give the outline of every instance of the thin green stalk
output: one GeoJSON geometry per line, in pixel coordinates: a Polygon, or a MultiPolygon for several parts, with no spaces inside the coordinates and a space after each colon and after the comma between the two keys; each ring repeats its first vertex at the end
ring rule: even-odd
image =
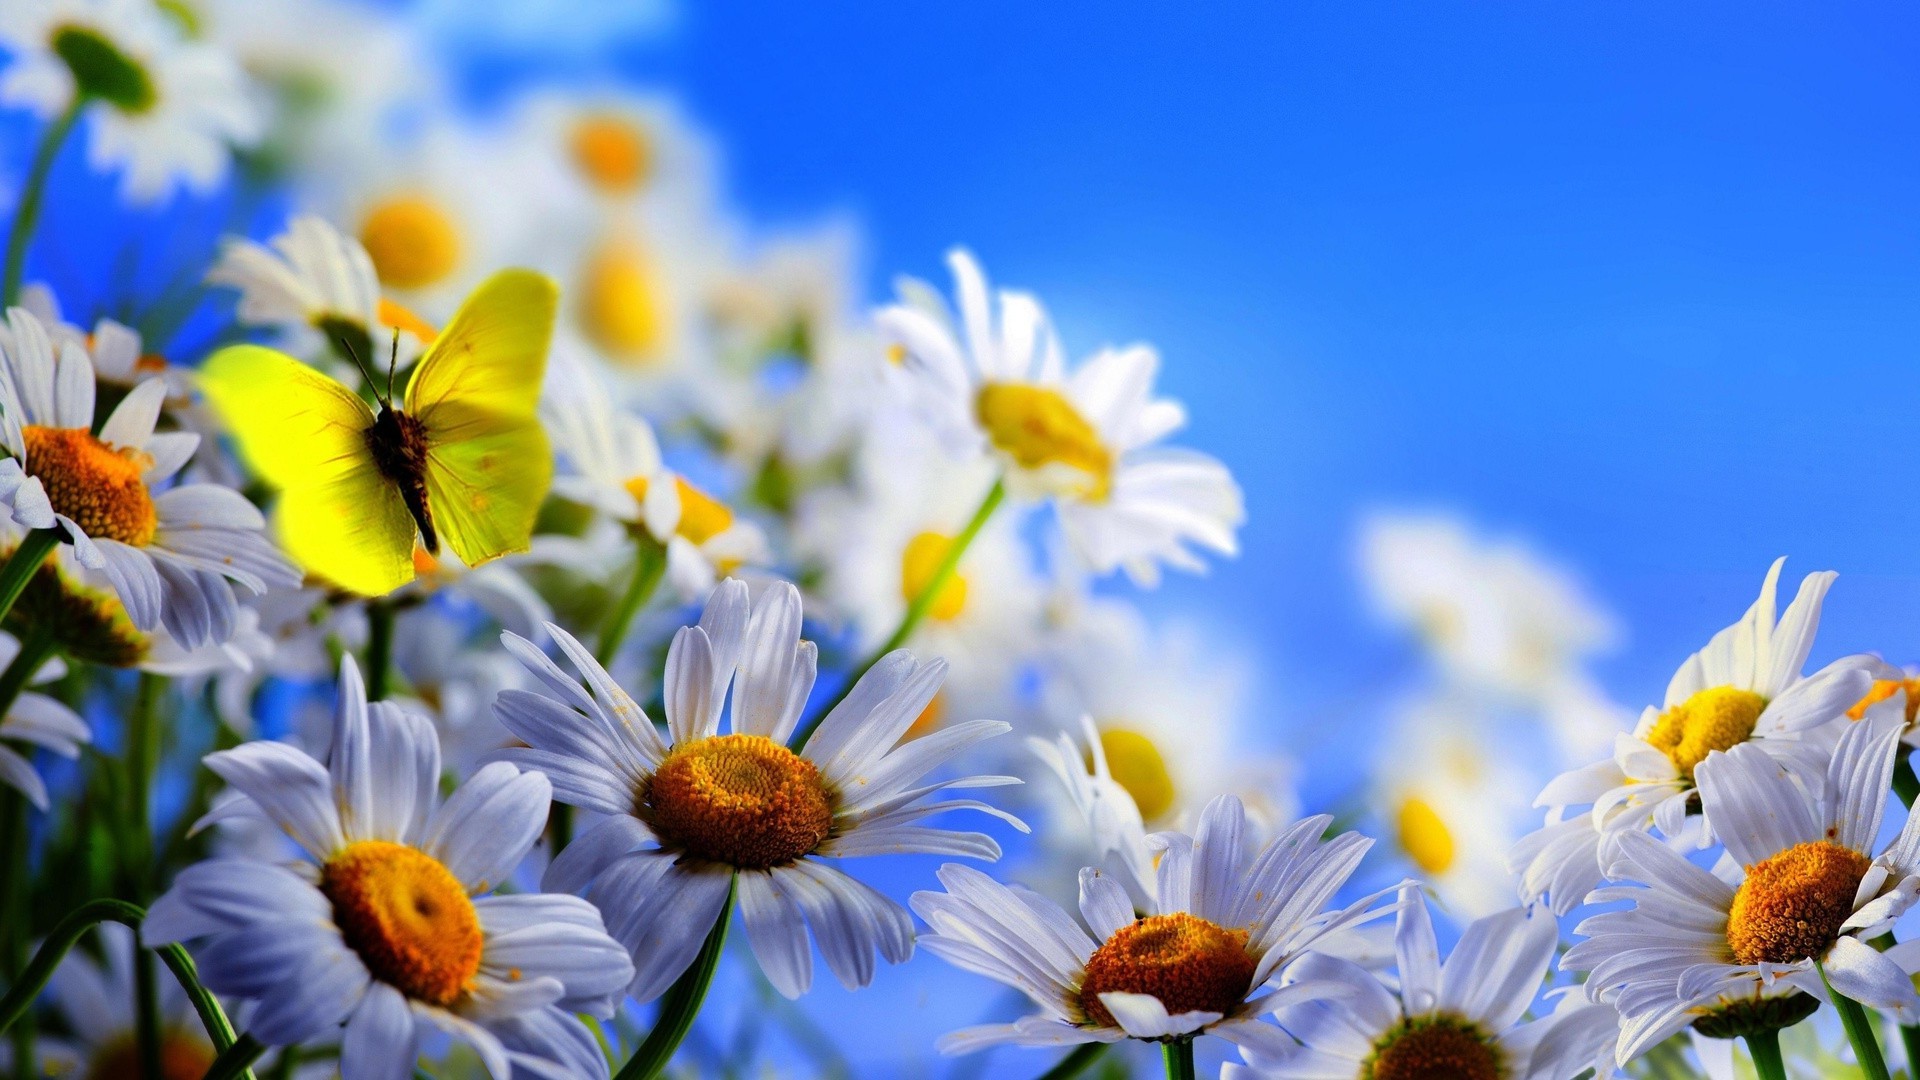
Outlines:
{"type": "Polygon", "coordinates": [[[143,1076],[150,1077],[164,1076],[162,1069],[162,1042],[158,984],[154,953],[144,948],[136,948],[135,953],[135,994],[136,1038],[143,1076]]]}
{"type": "Polygon", "coordinates": [[[266,1052],[267,1047],[249,1034],[243,1034],[230,1046],[220,1052],[219,1056],[205,1075],[204,1080],[233,1080],[237,1077],[252,1076],[250,1066],[266,1052]]]}
{"type": "Polygon", "coordinates": [[[1920,1026],[1902,1025],[1899,1030],[1908,1063],[1908,1078],[1920,1077],[1920,1026]]]}
{"type": "Polygon", "coordinates": [[[1829,997],[1839,1014],[1863,1074],[1869,1080],[1891,1080],[1880,1048],[1872,1029],[1872,1023],[1865,1010],[1859,1003],[1836,992],[1827,977],[1824,966],[1815,962],[1829,997]]]}
{"type": "Polygon", "coordinates": [[[1920,776],[1916,776],[1915,771],[1907,754],[1902,753],[1897,760],[1892,779],[1892,788],[1906,806],[1910,808],[1914,805],[1916,797],[1920,797],[1920,776]]]}
{"type": "Polygon", "coordinates": [[[76,93],[75,98],[60,115],[51,122],[43,133],[24,184],[9,233],[5,260],[4,277],[0,279],[0,306],[11,306],[17,301],[24,274],[25,258],[37,221],[51,167],[59,151],[90,99],[86,95],[76,93]]]}
{"type": "Polygon", "coordinates": [[[126,759],[128,777],[130,850],[122,853],[123,871],[129,893],[142,901],[147,901],[154,877],[155,842],[152,830],[152,783],[160,754],[161,730],[158,708],[167,681],[164,676],[142,672],[138,680],[134,705],[128,717],[126,759]]]}
{"type": "Polygon", "coordinates": [[[847,679],[835,696],[798,730],[790,741],[790,747],[801,748],[831,711],[844,701],[865,674],[883,657],[904,645],[924,618],[956,571],[967,549],[1004,499],[1006,493],[1003,479],[996,479],[972,517],[959,535],[950,542],[943,558],[926,583],[911,602],[898,627],[884,643],[850,672],[847,679]]]}
{"type": "Polygon", "coordinates": [[[395,612],[394,607],[385,598],[371,598],[365,603],[368,622],[368,638],[366,658],[365,686],[369,702],[387,699],[391,674],[395,612]]]}
{"type": "Polygon", "coordinates": [[[662,997],[660,1011],[653,1028],[614,1080],[652,1080],[660,1074],[688,1033],[707,993],[722,951],[733,905],[736,885],[730,882],[728,893],[717,918],[694,962],[662,997]]]}
{"type": "Polygon", "coordinates": [[[291,1080],[301,1057],[300,1046],[294,1045],[283,1049],[272,1069],[266,1073],[266,1080],[291,1080]]]}
{"type": "Polygon", "coordinates": [[[1100,1058],[1107,1049],[1109,1044],[1098,1042],[1087,1042],[1077,1047],[1055,1065],[1040,1076],[1037,1080],[1068,1080],[1079,1075],[1100,1058]]]}
{"type": "Polygon", "coordinates": [[[664,574],[667,562],[666,548],[651,536],[636,530],[636,549],[633,571],[627,587],[619,603],[609,611],[600,629],[594,653],[595,658],[603,667],[611,664],[628,633],[635,615],[642,610],[657,588],[664,574]]]}
{"type": "Polygon", "coordinates": [[[62,532],[57,529],[38,529],[29,531],[4,564],[0,566],[0,620],[4,620],[41,565],[60,542],[62,532]]]}
{"type": "Polygon", "coordinates": [[[1167,1080],[1195,1080],[1196,1075],[1192,1037],[1185,1037],[1162,1043],[1167,1080]]]}
{"type": "Polygon", "coordinates": [[[1769,1029],[1764,1031],[1747,1033],[1745,1039],[1759,1080],[1786,1080],[1786,1074],[1778,1037],[1778,1030],[1769,1029]]]}

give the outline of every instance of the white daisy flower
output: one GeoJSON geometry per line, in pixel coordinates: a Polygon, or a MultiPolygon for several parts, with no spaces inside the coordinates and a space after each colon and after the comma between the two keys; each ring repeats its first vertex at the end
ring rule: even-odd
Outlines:
{"type": "MultiPolygon", "coordinates": [[[[91,742],[91,731],[83,719],[69,707],[53,697],[29,691],[20,693],[0,720],[0,784],[14,788],[43,813],[50,807],[47,788],[29,758],[34,746],[70,759],[78,758],[81,747],[91,742]]],[[[49,659],[31,676],[30,685],[40,685],[60,678],[66,670],[60,659],[49,659]]],[[[0,667],[10,664],[20,651],[20,642],[11,635],[0,631],[0,667]]]]}
{"type": "Polygon", "coordinates": [[[1775,625],[1775,592],[1784,557],[1771,566],[1757,600],[1741,620],[1716,634],[1705,648],[1689,657],[1670,681],[1663,709],[1646,708],[1633,735],[1619,735],[1613,758],[1564,773],[1546,785],[1535,804],[1549,808],[1548,825],[1522,839],[1511,856],[1525,900],[1548,896],[1557,914],[1571,910],[1600,879],[1603,837],[1656,827],[1670,838],[1707,842],[1706,833],[1689,831],[1689,815],[1699,807],[1693,772],[1709,753],[1749,742],[1816,787],[1826,763],[1826,746],[1809,734],[1840,717],[1870,689],[1872,657],[1857,655],[1836,660],[1811,676],[1801,675],[1818,627],[1821,605],[1836,575],[1830,571],[1807,575],[1795,599],[1775,625]],[[1571,811],[1591,803],[1591,811],[1571,811]]]}
{"type": "Polygon", "coordinates": [[[80,564],[101,573],[112,583],[136,629],[149,630],[160,624],[186,648],[229,639],[239,623],[234,583],[255,593],[298,585],[300,575],[264,535],[265,517],[238,492],[215,484],[175,484],[159,491],[198,449],[199,434],[153,430],[167,391],[160,379],[146,380],[128,394],[94,435],[95,378],[91,358],[79,343],[68,341],[56,351],[44,327],[22,308],[10,309],[0,393],[4,441],[12,457],[0,464],[0,497],[17,527],[58,530],[80,564]]]}
{"type": "Polygon", "coordinates": [[[197,192],[211,192],[226,176],[233,146],[248,146],[259,138],[264,124],[242,70],[218,47],[184,39],[179,26],[148,0],[11,0],[0,14],[0,40],[14,56],[0,83],[0,100],[29,107],[48,119],[61,115],[81,94],[93,108],[89,158],[95,168],[123,167],[122,191],[131,202],[152,203],[167,197],[178,185],[197,192]]]}
{"type": "Polygon", "coordinates": [[[1571,1080],[1608,1055],[1601,1077],[1612,1075],[1611,1056],[1619,1021],[1612,1007],[1587,1001],[1576,987],[1562,993],[1566,1006],[1530,1020],[1525,1017],[1549,974],[1558,939],[1557,921],[1542,910],[1513,909],[1486,916],[1470,924],[1443,963],[1425,899],[1418,886],[1404,887],[1395,936],[1397,978],[1391,983],[1350,961],[1320,954],[1305,957],[1290,970],[1286,981],[1322,981],[1343,987],[1345,995],[1287,1005],[1275,1011],[1275,1021],[1298,1040],[1276,1055],[1243,1049],[1248,1068],[1229,1065],[1222,1075],[1235,1080],[1390,1080],[1445,1077],[1451,1080],[1571,1080]]]}
{"type": "Polygon", "coordinates": [[[873,977],[875,950],[893,964],[907,960],[913,945],[911,917],[899,905],[822,860],[888,853],[925,853],[995,859],[1000,846],[985,834],[944,830],[919,823],[933,815],[964,808],[991,814],[1024,829],[1015,818],[975,800],[922,801],[936,791],[1018,782],[1006,777],[962,776],[915,787],[926,774],[1009,725],[989,720],[967,721],[901,746],[895,744],[939,689],[946,665],[897,651],[881,659],[797,752],[787,748],[815,678],[816,646],[802,639],[799,592],[784,582],[767,589],[750,606],[746,585],[730,579],[715,590],[698,625],[679,630],[668,655],[664,680],[667,738],[578,642],[557,626],[548,629],[581,675],[567,675],[524,638],[504,637],[506,644],[557,699],[516,691],[501,693],[496,714],[529,748],[504,750],[498,757],[550,775],[559,801],[607,816],[556,856],[542,886],[563,891],[586,890],[635,960],[631,995],[644,1002],[663,993],[691,963],[734,888],[753,952],[772,984],[788,998],[803,994],[812,982],[808,924],[832,972],[851,990],[873,977]],[[718,732],[731,685],[732,733],[718,732]]]}
{"type": "Polygon", "coordinates": [[[1297,822],[1249,858],[1245,814],[1238,799],[1224,795],[1206,808],[1197,834],[1159,833],[1154,898],[1143,916],[1121,883],[1093,868],[1081,871],[1080,907],[1086,929],[1050,900],[952,863],[938,873],[946,892],[917,892],[910,903],[932,931],[920,938],[929,953],[1025,993],[1042,1011],[1012,1022],[952,1031],[937,1044],[942,1053],[966,1053],[1001,1044],[1052,1046],[1134,1039],[1166,1041],[1211,1034],[1267,1054],[1279,1054],[1292,1039],[1257,1016],[1340,988],[1308,981],[1268,990],[1268,985],[1325,937],[1393,910],[1367,910],[1384,892],[1335,911],[1322,910],[1355,869],[1372,842],[1352,832],[1322,841],[1332,821],[1324,815],[1297,822]]]}
{"type": "Polygon", "coordinates": [[[1068,373],[1062,349],[1037,299],[1023,292],[1001,291],[996,321],[984,277],[970,254],[957,249],[948,256],[956,281],[958,323],[930,288],[918,282],[903,282],[904,301],[875,315],[883,334],[897,343],[890,353],[914,388],[915,399],[954,447],[969,453],[991,450],[1004,464],[1013,491],[1054,498],[1063,529],[1078,551],[1102,574],[1122,568],[1141,585],[1157,584],[1161,564],[1198,573],[1205,566],[1190,544],[1229,556],[1237,553],[1236,530],[1245,518],[1240,490],[1221,462],[1195,452],[1154,445],[1185,423],[1184,410],[1173,401],[1150,397],[1159,357],[1147,346],[1103,350],[1068,373]]]}
{"type": "Polygon", "coordinates": [[[1880,662],[1871,669],[1873,680],[1867,693],[1847,711],[1846,716],[1855,721],[1869,717],[1897,719],[1902,731],[1902,742],[1909,746],[1920,746],[1920,724],[1915,723],[1920,714],[1920,669],[1910,666],[1903,668],[1880,662]]]}
{"type": "MultiPolygon", "coordinates": [[[[66,953],[49,982],[50,997],[71,1036],[53,1037],[41,1033],[36,1050],[43,1075],[109,1078],[142,1077],[135,1004],[140,995],[135,973],[136,940],[134,931],[120,923],[106,922],[96,925],[101,955],[99,962],[79,948],[66,953]]],[[[165,1080],[204,1076],[217,1057],[186,994],[175,980],[162,976],[156,983],[162,1072],[165,1080]]],[[[0,1046],[0,1067],[12,1067],[10,1045],[0,1046]]]]}
{"type": "Polygon", "coordinates": [[[1757,1027],[1784,1027],[1812,1012],[1825,993],[1820,968],[1837,993],[1911,1024],[1920,1019],[1920,1001],[1910,979],[1911,952],[1882,953],[1867,942],[1886,932],[1920,895],[1920,817],[1911,817],[1897,839],[1875,855],[1900,733],[1898,725],[1875,719],[1851,724],[1841,737],[1817,798],[1757,742],[1710,753],[1696,771],[1705,817],[1727,848],[1716,874],[1707,872],[1643,833],[1624,831],[1611,848],[1608,877],[1626,884],[1599,889],[1592,903],[1630,902],[1633,906],[1592,916],[1575,929],[1585,939],[1568,950],[1562,967],[1587,973],[1589,991],[1620,1009],[1624,1026],[1617,1058],[1622,1065],[1687,1025],[1723,1039],[1757,1027]]]}
{"type": "Polygon", "coordinates": [[[207,756],[206,766],[247,798],[227,801],[209,819],[247,811],[273,820],[312,860],[294,866],[235,858],[209,860],[184,869],[152,907],[141,932],[146,945],[189,942],[208,988],[252,1003],[247,1034],[267,1045],[286,1047],[345,1026],[339,1062],[343,1076],[406,1078],[425,1040],[438,1031],[472,1047],[495,1080],[527,1074],[553,1078],[608,1076],[608,1066],[593,1036],[574,1013],[611,1017],[632,971],[623,950],[607,936],[599,912],[576,897],[546,894],[483,895],[510,875],[545,828],[552,789],[545,777],[499,761],[480,770],[441,802],[439,746],[430,722],[389,703],[367,704],[359,672],[350,657],[343,661],[329,762],[324,765],[285,743],[255,742],[207,756]]]}
{"type": "Polygon", "coordinates": [[[404,307],[381,295],[372,262],[360,242],[343,234],[318,216],[302,215],[291,219],[285,231],[264,245],[242,237],[228,238],[218,261],[205,277],[208,284],[232,286],[240,291],[236,316],[243,325],[276,327],[293,339],[288,343],[299,352],[312,352],[316,337],[324,341],[341,363],[350,365],[353,355],[376,373],[386,367],[396,331],[399,343],[398,366],[408,366],[435,336],[434,328],[404,307]]]}

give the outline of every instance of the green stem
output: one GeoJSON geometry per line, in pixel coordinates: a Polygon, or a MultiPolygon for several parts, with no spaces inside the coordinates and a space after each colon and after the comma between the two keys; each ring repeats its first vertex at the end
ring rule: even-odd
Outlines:
{"type": "Polygon", "coordinates": [[[301,1051],[298,1045],[285,1047],[272,1069],[267,1074],[267,1080],[291,1080],[301,1059],[301,1051]]]}
{"type": "Polygon", "coordinates": [[[24,264],[31,237],[35,229],[51,167],[59,151],[90,99],[78,92],[67,107],[44,131],[25,181],[9,233],[5,260],[4,277],[0,279],[0,306],[11,306],[17,301],[24,274],[24,264]]]}
{"type": "Polygon", "coordinates": [[[1786,1074],[1778,1037],[1778,1030],[1769,1029],[1763,1031],[1747,1033],[1745,1039],[1759,1080],[1786,1080],[1786,1074]]]}
{"type": "Polygon", "coordinates": [[[204,1080],[232,1080],[243,1075],[251,1077],[250,1067],[268,1048],[249,1034],[243,1034],[227,1048],[221,1051],[218,1058],[205,1074],[204,1080]]]}
{"type": "Polygon", "coordinates": [[[164,1077],[162,1069],[162,1042],[158,984],[154,953],[144,948],[136,948],[134,959],[135,965],[135,1004],[137,1044],[142,1068],[142,1077],[164,1077]]]}
{"type": "Polygon", "coordinates": [[[147,899],[154,876],[155,841],[152,830],[152,783],[158,760],[161,736],[157,707],[167,681],[163,676],[142,672],[138,680],[134,705],[129,715],[127,730],[127,761],[131,850],[123,853],[123,871],[129,893],[143,901],[147,899]]]}
{"type": "Polygon", "coordinates": [[[637,530],[636,549],[632,576],[619,603],[609,611],[600,629],[594,653],[595,659],[604,667],[611,664],[629,631],[633,619],[655,592],[664,574],[667,562],[666,548],[651,536],[637,530]]]}
{"type": "Polygon", "coordinates": [[[728,893],[717,918],[694,962],[662,996],[659,1015],[651,1031],[613,1080],[652,1080],[661,1073],[689,1031],[706,995],[722,951],[734,901],[735,884],[730,881],[728,893]]]}
{"type": "Polygon", "coordinates": [[[1196,1077],[1192,1037],[1184,1037],[1162,1043],[1167,1080],[1195,1080],[1196,1077]]]}
{"type": "Polygon", "coordinates": [[[950,542],[943,558],[925,584],[909,605],[900,624],[889,638],[854,669],[834,697],[798,730],[790,741],[790,747],[802,748],[827,715],[848,697],[861,678],[884,656],[903,646],[924,618],[956,571],[967,549],[1004,499],[1005,493],[1004,479],[996,479],[972,517],[959,535],[950,542]]]}
{"type": "Polygon", "coordinates": [[[1897,761],[1892,779],[1892,788],[1906,806],[1910,808],[1914,805],[1916,797],[1920,797],[1920,776],[1916,776],[1915,771],[1907,754],[1902,752],[1897,761]]]}
{"type": "MultiPolygon", "coordinates": [[[[5,880],[0,882],[0,944],[4,945],[4,962],[0,970],[11,983],[20,981],[26,966],[30,928],[27,916],[29,881],[29,804],[23,795],[0,791],[0,857],[4,861],[5,880]]],[[[30,1077],[34,1072],[35,1032],[29,1016],[12,1031],[13,1059],[17,1076],[30,1077]]]]}
{"type": "Polygon", "coordinates": [[[1040,1080],[1068,1080],[1079,1075],[1101,1057],[1107,1049],[1109,1044],[1098,1042],[1088,1042],[1080,1045],[1037,1079],[1040,1080]]]}
{"type": "Polygon", "coordinates": [[[1899,1030],[1908,1063],[1908,1074],[1909,1078],[1920,1077],[1920,1026],[1902,1025],[1899,1030]]]}
{"type": "Polygon", "coordinates": [[[0,568],[0,622],[4,620],[41,565],[58,545],[63,534],[59,528],[30,530],[0,568]]]}
{"type": "Polygon", "coordinates": [[[1816,961],[1816,969],[1820,974],[1829,997],[1839,1014],[1863,1074],[1869,1080],[1890,1080],[1889,1073],[1866,1011],[1860,1004],[1836,992],[1828,979],[1823,966],[1816,961]]]}
{"type": "Polygon", "coordinates": [[[388,697],[393,648],[395,613],[393,606],[383,598],[371,598],[365,603],[369,629],[366,658],[365,687],[369,701],[381,701],[388,697]]]}

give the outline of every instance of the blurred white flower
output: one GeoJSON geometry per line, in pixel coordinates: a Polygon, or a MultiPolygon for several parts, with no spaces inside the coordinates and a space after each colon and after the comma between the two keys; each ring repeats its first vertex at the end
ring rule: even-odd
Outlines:
{"type": "MultiPolygon", "coordinates": [[[[83,718],[57,699],[27,690],[19,694],[0,720],[0,784],[14,788],[43,813],[49,809],[48,790],[29,757],[36,746],[67,758],[78,758],[81,747],[91,743],[91,732],[83,718]]],[[[59,658],[51,658],[30,676],[30,685],[39,685],[60,678],[67,670],[59,658]]],[[[20,642],[12,635],[0,631],[0,665],[10,664],[20,652],[20,642]]]]}

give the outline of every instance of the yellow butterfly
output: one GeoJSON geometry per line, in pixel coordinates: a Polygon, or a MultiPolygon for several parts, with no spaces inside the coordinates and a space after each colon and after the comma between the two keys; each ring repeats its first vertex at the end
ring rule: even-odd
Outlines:
{"type": "Polygon", "coordinates": [[[558,289],[551,279],[528,270],[505,270],[489,278],[472,293],[415,367],[400,408],[383,395],[377,412],[345,386],[282,352],[253,345],[231,346],[213,355],[201,369],[200,385],[235,437],[240,452],[264,480],[281,490],[275,514],[289,554],[307,569],[346,589],[369,596],[384,595],[414,579],[416,532],[427,553],[437,555],[441,535],[469,567],[528,547],[535,518],[551,481],[553,462],[536,410],[557,306],[558,289]]]}

